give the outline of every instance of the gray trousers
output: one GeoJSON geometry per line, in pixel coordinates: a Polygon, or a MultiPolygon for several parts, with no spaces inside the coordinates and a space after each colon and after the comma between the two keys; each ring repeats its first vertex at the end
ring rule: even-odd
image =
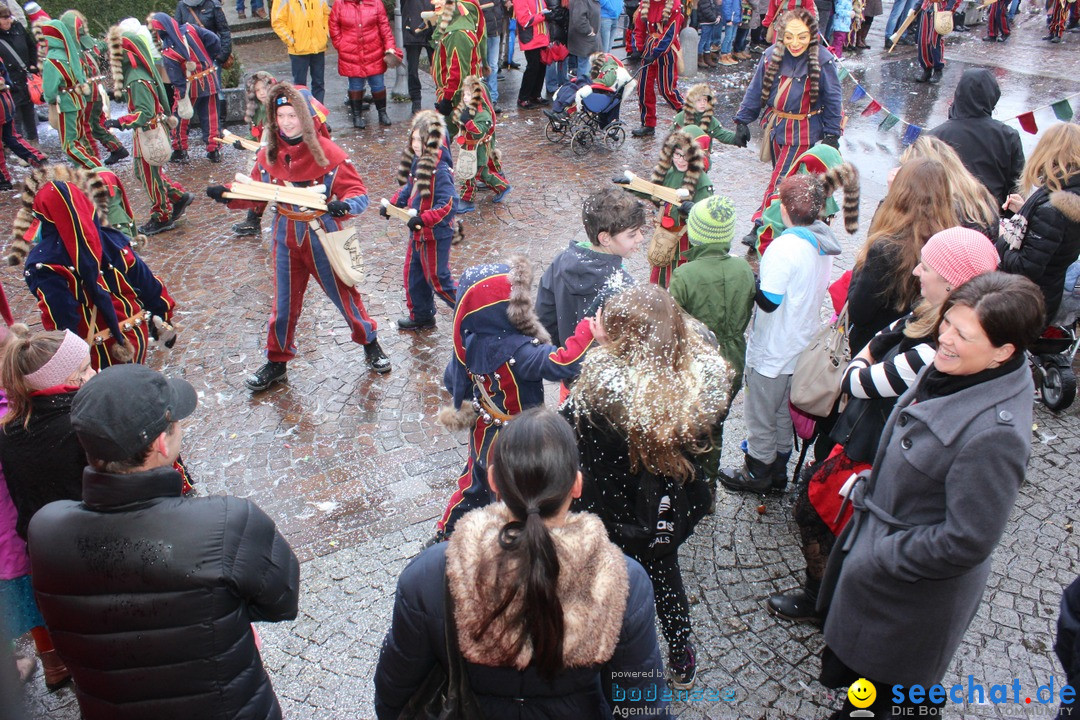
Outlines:
{"type": "Polygon", "coordinates": [[[778,454],[791,453],[793,445],[793,425],[788,406],[792,376],[784,373],[773,379],[760,374],[748,367],[745,374],[745,419],[748,435],[748,450],[751,457],[763,463],[771,464],[778,454]]]}

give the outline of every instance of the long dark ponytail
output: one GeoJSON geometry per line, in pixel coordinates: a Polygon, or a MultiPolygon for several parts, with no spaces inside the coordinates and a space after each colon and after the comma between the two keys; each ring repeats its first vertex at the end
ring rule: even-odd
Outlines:
{"type": "Polygon", "coordinates": [[[474,635],[477,640],[488,632],[496,620],[514,604],[518,608],[505,627],[518,635],[512,655],[503,660],[510,662],[521,650],[527,638],[532,640],[533,664],[543,678],[551,679],[563,669],[564,616],[558,589],[560,564],[550,532],[544,521],[558,514],[566,504],[579,468],[577,445],[570,425],[556,413],[541,407],[521,413],[501,432],[493,448],[492,465],[496,491],[515,518],[502,527],[499,537],[501,554],[484,562],[497,562],[496,575],[501,586],[501,597],[474,635]],[[520,592],[521,602],[514,603],[520,592]]]}

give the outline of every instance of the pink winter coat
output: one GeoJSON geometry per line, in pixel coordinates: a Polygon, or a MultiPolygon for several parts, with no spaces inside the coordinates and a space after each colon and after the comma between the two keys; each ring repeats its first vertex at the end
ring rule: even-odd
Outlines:
{"type": "MultiPolygon", "coordinates": [[[[15,529],[17,517],[17,512],[9,493],[5,478],[0,470],[0,580],[11,580],[29,574],[30,564],[26,549],[26,545],[15,529]]],[[[5,413],[7,406],[6,395],[0,390],[0,414],[5,413]]]]}
{"type": "Polygon", "coordinates": [[[387,15],[381,0],[338,0],[334,3],[329,19],[329,33],[332,44],[338,52],[338,73],[344,77],[367,77],[384,74],[387,69],[384,56],[388,49],[401,59],[402,53],[396,46],[387,15]]]}

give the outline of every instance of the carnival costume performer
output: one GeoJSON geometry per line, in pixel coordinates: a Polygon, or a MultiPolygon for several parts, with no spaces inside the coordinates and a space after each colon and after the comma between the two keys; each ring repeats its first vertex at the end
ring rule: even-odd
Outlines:
{"type": "Polygon", "coordinates": [[[177,23],[175,19],[165,13],[157,12],[147,18],[146,24],[159,47],[166,73],[175,92],[173,110],[181,119],[173,137],[173,160],[187,159],[190,118],[186,108],[189,101],[193,113],[198,115],[208,159],[212,162],[220,162],[218,112],[217,96],[219,87],[218,69],[213,59],[220,55],[220,42],[215,34],[201,27],[177,23]]]}
{"type": "MultiPolygon", "coordinates": [[[[637,193],[657,204],[660,210],[647,256],[651,267],[650,282],[668,288],[673,270],[687,260],[683,254],[690,249],[686,223],[693,204],[712,195],[712,184],[707,172],[708,155],[705,149],[710,139],[696,125],[689,125],[681,130],[674,130],[666,138],[650,181],[674,189],[685,188],[688,192],[686,199],[679,205],[658,201],[645,194],[637,193]]],[[[625,184],[629,182],[623,175],[612,179],[616,184],[625,184]]]]}
{"type": "Polygon", "coordinates": [[[472,75],[464,79],[460,103],[448,119],[458,126],[460,134],[457,140],[462,149],[476,152],[476,171],[474,177],[462,178],[463,186],[458,212],[465,213],[476,209],[473,200],[477,187],[481,182],[495,192],[492,202],[501,203],[512,188],[504,176],[501,166],[501,157],[495,143],[496,114],[488,95],[486,84],[480,76],[472,75]]]}
{"type": "Polygon", "coordinates": [[[438,525],[437,539],[450,535],[457,520],[468,511],[491,503],[487,473],[492,447],[502,427],[521,411],[544,404],[544,380],[555,381],[576,377],[580,363],[593,340],[589,317],[581,321],[562,349],[553,344],[532,308],[532,268],[524,256],[514,255],[504,264],[486,264],[467,269],[459,280],[454,323],[453,354],[444,373],[444,383],[452,398],[453,407],[440,410],[439,421],[452,430],[470,429],[468,461],[438,525]]]}
{"type": "MultiPolygon", "coordinates": [[[[20,135],[15,126],[16,107],[10,91],[11,81],[6,66],[0,60],[0,135],[4,146],[11,150],[18,157],[32,167],[39,167],[46,162],[46,157],[20,135]]],[[[9,190],[13,188],[4,153],[0,149],[0,190],[9,190]]]]}
{"type": "Polygon", "coordinates": [[[714,112],[716,99],[708,83],[699,83],[689,88],[686,95],[684,108],[673,118],[671,130],[681,129],[688,125],[697,125],[710,139],[707,151],[711,151],[712,140],[717,140],[724,144],[735,145],[735,132],[723,127],[720,121],[714,116],[714,112]]]}
{"type": "Polygon", "coordinates": [[[631,133],[636,137],[651,136],[655,134],[656,118],[657,89],[671,107],[677,112],[683,109],[683,99],[678,89],[678,58],[680,51],[679,33],[683,25],[682,0],[644,0],[636,17],[634,32],[637,47],[641,48],[642,71],[638,92],[641,126],[631,133]]]}
{"type": "Polygon", "coordinates": [[[776,43],[765,50],[734,120],[736,124],[735,144],[745,147],[750,135],[748,124],[761,116],[763,131],[761,155],[763,160],[771,161],[773,168],[759,208],[753,217],[755,227],[743,242],[750,245],[755,241],[761,214],[781,179],[786,176],[795,159],[820,141],[837,148],[842,130],[842,96],[835,58],[827,48],[817,43],[818,29],[816,18],[804,9],[798,8],[783,15],[778,30],[776,43]]]}
{"type": "Polygon", "coordinates": [[[67,25],[57,20],[43,20],[34,24],[34,31],[39,45],[45,43],[47,50],[46,56],[39,60],[42,74],[42,96],[47,105],[56,105],[58,130],[62,149],[76,165],[86,168],[102,167],[102,163],[93,150],[84,132],[82,121],[85,106],[89,101],[90,89],[81,62],[81,47],[67,25]]]}
{"type": "MultiPolygon", "coordinates": [[[[959,4],[959,0],[941,2],[941,0],[922,0],[919,12],[918,27],[918,59],[924,73],[915,79],[916,82],[936,84],[940,82],[945,64],[944,57],[945,42],[944,37],[935,30],[935,12],[943,9],[951,13],[959,4]]],[[[1054,0],[1051,4],[1056,5],[1058,0],[1054,0]]]]}
{"type": "Polygon", "coordinates": [[[167,95],[145,38],[137,31],[121,30],[121,26],[113,26],[107,36],[115,97],[120,100],[126,99],[128,112],[120,117],[106,121],[107,126],[133,130],[134,173],[148,195],[151,205],[151,216],[148,222],[138,228],[139,233],[151,235],[174,228],[176,222],[193,200],[193,196],[180,185],[166,176],[160,166],[151,164],[145,157],[140,132],[166,132],[177,123],[170,115],[167,95]]]}
{"type": "MultiPolygon", "coordinates": [[[[414,116],[408,144],[402,155],[397,180],[402,186],[391,200],[394,206],[416,210],[416,215],[408,221],[409,236],[404,264],[404,285],[409,316],[397,321],[400,330],[421,330],[435,327],[435,297],[441,299],[453,310],[456,299],[456,286],[448,264],[456,226],[455,208],[458,200],[443,116],[433,110],[422,110],[414,116]]],[[[379,211],[384,218],[389,216],[384,208],[379,211]]]]}
{"type": "Polygon", "coordinates": [[[1048,34],[1041,39],[1057,44],[1063,42],[1063,34],[1066,28],[1066,15],[1072,15],[1078,7],[1075,2],[1068,2],[1068,0],[1050,0],[1049,4],[1048,34]]]}
{"type": "MultiPolygon", "coordinates": [[[[250,140],[261,141],[268,113],[267,102],[270,87],[277,83],[276,77],[265,71],[256,71],[248,77],[245,84],[246,97],[245,121],[250,126],[246,139],[250,140]]],[[[246,219],[232,226],[233,231],[239,236],[252,236],[261,234],[261,215],[252,209],[248,209],[246,219]]],[[[246,149],[239,140],[233,144],[240,150],[246,149]]]]}
{"type": "Polygon", "coordinates": [[[453,140],[459,130],[452,116],[453,110],[459,106],[464,79],[470,75],[485,76],[484,61],[481,45],[485,40],[485,24],[483,14],[475,0],[447,0],[439,10],[438,24],[432,38],[434,57],[432,64],[432,76],[436,85],[435,100],[435,109],[446,117],[449,140],[453,140]]]}
{"type": "Polygon", "coordinates": [[[24,278],[37,302],[45,330],[67,329],[86,339],[91,348],[91,360],[95,370],[125,362],[144,362],[149,336],[158,334],[153,317],[170,322],[175,304],[164,285],[132,249],[128,237],[108,224],[110,194],[103,180],[96,173],[62,166],[48,166],[33,170],[24,183],[21,206],[13,225],[14,238],[7,264],[17,265],[25,260],[24,278]],[[32,249],[25,239],[28,235],[35,239],[32,249]]]}
{"type": "Polygon", "coordinates": [[[80,59],[91,93],[84,106],[81,117],[83,135],[95,155],[99,156],[97,142],[101,144],[109,153],[103,163],[108,166],[118,163],[129,155],[120,140],[105,127],[108,116],[106,111],[108,99],[103,86],[107,57],[106,43],[96,39],[89,34],[87,18],[80,12],[72,9],[64,12],[60,17],[60,21],[64,23],[78,42],[80,47],[80,59]]]}
{"type": "MultiPolygon", "coordinates": [[[[349,327],[353,341],[364,346],[367,364],[376,373],[388,373],[392,365],[376,339],[376,322],[369,317],[359,292],[335,275],[319,235],[310,223],[314,221],[325,232],[337,232],[351,216],[361,214],[370,204],[365,186],[345,151],[319,132],[315,123],[321,123],[313,105],[310,91],[279,82],[270,89],[269,104],[273,111],[268,115],[265,133],[266,145],[259,150],[250,176],[256,180],[277,185],[324,188],[327,200],[327,213],[280,201],[274,206],[272,263],[275,274],[274,304],[267,335],[267,363],[245,382],[252,391],[261,391],[286,378],[286,363],[295,357],[294,335],[308,281],[313,277],[341,313],[349,327]]],[[[234,209],[263,211],[266,202],[225,199],[226,185],[207,188],[207,196],[234,209]]]]}

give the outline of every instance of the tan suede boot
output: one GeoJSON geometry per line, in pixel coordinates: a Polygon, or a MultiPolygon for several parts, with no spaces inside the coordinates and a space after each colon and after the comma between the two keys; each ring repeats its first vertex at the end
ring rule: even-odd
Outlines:
{"type": "Polygon", "coordinates": [[[62,687],[69,682],[71,678],[70,673],[55,649],[39,654],[44,672],[44,677],[47,689],[51,692],[56,690],[62,687]]]}
{"type": "Polygon", "coordinates": [[[734,59],[730,53],[721,55],[719,60],[719,64],[725,66],[730,66],[735,65],[739,62],[734,59]]]}

